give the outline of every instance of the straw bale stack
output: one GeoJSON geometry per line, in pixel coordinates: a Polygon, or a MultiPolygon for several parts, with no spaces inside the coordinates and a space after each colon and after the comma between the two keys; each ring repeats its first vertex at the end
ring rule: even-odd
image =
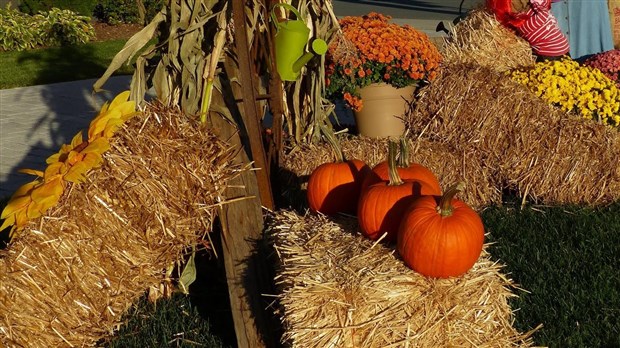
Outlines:
{"type": "Polygon", "coordinates": [[[502,274],[500,264],[491,261],[485,251],[471,270],[462,277],[441,280],[425,278],[406,267],[396,254],[394,249],[364,238],[357,232],[354,218],[338,223],[321,215],[300,216],[290,211],[279,211],[269,219],[268,225],[280,263],[276,280],[280,290],[280,315],[285,329],[283,340],[286,346],[307,348],[350,347],[362,348],[371,347],[499,347],[532,346],[531,332],[521,333],[512,327],[513,313],[508,304],[508,299],[515,296],[513,282],[502,274]]]}
{"type": "Polygon", "coordinates": [[[528,42],[519,37],[512,31],[501,25],[490,12],[483,9],[478,9],[470,12],[466,18],[455,25],[441,47],[445,64],[477,64],[499,72],[530,65],[536,61],[528,42]]]}
{"type": "MultiPolygon", "coordinates": [[[[498,189],[499,183],[495,182],[492,169],[470,160],[472,154],[465,151],[455,152],[442,144],[431,142],[425,139],[410,139],[411,150],[409,159],[430,169],[439,179],[441,186],[445,188],[464,179],[468,185],[468,189],[461,194],[462,199],[475,208],[480,208],[491,203],[501,203],[502,193],[498,189]]],[[[291,190],[295,187],[302,191],[307,185],[308,178],[312,171],[321,164],[335,160],[331,146],[325,143],[319,144],[304,144],[294,151],[285,156],[281,162],[281,175],[291,190]]],[[[341,136],[339,138],[340,145],[347,159],[360,159],[372,167],[381,161],[387,159],[388,145],[386,139],[376,139],[358,136],[341,136]]],[[[305,196],[296,198],[304,200],[305,196]]]]}
{"type": "Polygon", "coordinates": [[[423,89],[412,112],[407,116],[409,128],[413,135],[443,146],[451,153],[469,153],[467,160],[489,170],[494,176],[493,182],[501,185],[498,190],[514,190],[522,197],[550,204],[585,204],[592,205],[607,204],[620,199],[620,134],[618,130],[583,119],[555,108],[503,74],[478,65],[451,65],[445,67],[441,75],[431,84],[423,89]]]}
{"type": "Polygon", "coordinates": [[[165,269],[184,255],[187,247],[200,240],[210,231],[216,208],[227,181],[234,175],[235,166],[231,166],[232,149],[177,111],[152,104],[142,115],[136,117],[112,138],[112,148],[104,154],[104,166],[90,174],[88,183],[72,186],[58,205],[44,216],[18,232],[20,236],[0,255],[0,347],[74,347],[93,346],[103,337],[112,333],[120,323],[123,313],[151,286],[158,286],[165,277],[165,269]]]}

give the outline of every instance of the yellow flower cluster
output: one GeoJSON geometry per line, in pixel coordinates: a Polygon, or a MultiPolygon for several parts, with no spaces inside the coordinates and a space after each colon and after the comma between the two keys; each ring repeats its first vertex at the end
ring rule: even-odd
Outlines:
{"type": "Polygon", "coordinates": [[[575,112],[588,119],[593,119],[604,124],[616,127],[620,125],[620,92],[613,81],[603,74],[600,70],[580,65],[576,61],[567,58],[557,61],[548,61],[536,63],[532,68],[521,69],[511,72],[512,79],[526,86],[538,96],[550,103],[559,106],[562,110],[575,112]]]}
{"type": "Polygon", "coordinates": [[[125,91],[114,98],[112,102],[104,104],[98,115],[91,121],[88,131],[88,139],[84,140],[81,131],[74,137],[70,144],[62,145],[59,152],[49,157],[46,161],[48,165],[45,171],[40,171],[28,169],[20,170],[24,173],[34,175],[38,177],[33,181],[18,188],[0,215],[4,222],[0,227],[0,231],[12,225],[11,235],[16,228],[24,226],[29,220],[39,217],[47,210],[57,204],[65,189],[68,182],[75,183],[85,182],[87,172],[92,169],[100,167],[103,161],[102,154],[110,148],[109,140],[117,129],[127,120],[136,114],[135,101],[129,101],[129,91],[125,91]]]}

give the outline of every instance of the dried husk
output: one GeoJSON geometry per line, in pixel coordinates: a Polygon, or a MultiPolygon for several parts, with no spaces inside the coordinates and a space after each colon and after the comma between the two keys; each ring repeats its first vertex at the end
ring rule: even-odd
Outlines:
{"type": "Polygon", "coordinates": [[[177,110],[151,104],[144,113],[134,118],[111,139],[112,148],[106,153],[103,167],[89,174],[87,183],[70,187],[57,206],[18,232],[19,236],[0,256],[0,347],[74,347],[93,346],[102,338],[113,333],[118,326],[125,311],[151,286],[158,286],[166,275],[166,267],[183,258],[188,247],[203,239],[209,232],[227,181],[235,175],[231,161],[233,149],[177,110]]]}
{"type": "Polygon", "coordinates": [[[268,226],[280,263],[276,281],[281,291],[279,295],[280,315],[284,328],[283,343],[288,347],[318,348],[335,347],[378,348],[397,347],[526,347],[532,345],[531,332],[520,333],[512,325],[514,315],[507,301],[514,296],[515,283],[500,272],[503,266],[491,260],[485,250],[471,270],[461,277],[446,279],[430,279],[416,273],[405,266],[392,247],[368,240],[359,233],[354,219],[343,218],[338,221],[331,220],[322,215],[301,216],[291,211],[278,211],[269,219],[268,226]]]}

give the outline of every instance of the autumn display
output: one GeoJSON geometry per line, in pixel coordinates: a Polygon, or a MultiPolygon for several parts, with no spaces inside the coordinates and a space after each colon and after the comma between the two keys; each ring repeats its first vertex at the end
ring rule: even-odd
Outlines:
{"type": "Polygon", "coordinates": [[[353,110],[358,111],[364,106],[358,90],[373,83],[386,83],[398,88],[414,85],[433,80],[437,74],[442,58],[437,48],[425,34],[408,25],[402,26],[388,22],[392,17],[374,12],[364,16],[350,16],[342,18],[339,22],[342,32],[330,45],[326,58],[327,98],[343,98],[353,110]]]}

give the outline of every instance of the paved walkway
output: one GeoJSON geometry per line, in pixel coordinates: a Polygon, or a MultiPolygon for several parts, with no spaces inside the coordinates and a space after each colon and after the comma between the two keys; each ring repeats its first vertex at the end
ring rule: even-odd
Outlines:
{"type": "Polygon", "coordinates": [[[129,89],[130,76],[111,77],[104,87],[107,91],[93,95],[91,91],[95,79],[19,88],[0,90],[0,198],[10,195],[21,185],[32,180],[33,176],[18,173],[18,169],[25,168],[42,170],[46,166],[45,159],[59,150],[61,145],[70,142],[73,136],[79,131],[87,128],[90,122],[105,101],[109,100],[121,91],[129,89]]]}
{"type": "MultiPolygon", "coordinates": [[[[105,86],[106,92],[94,95],[90,92],[95,79],[11,89],[0,90],[0,198],[11,195],[19,186],[32,180],[33,176],[17,173],[20,168],[45,169],[45,158],[59,150],[61,145],[69,142],[78,131],[86,128],[102,104],[120,92],[129,88],[129,75],[110,78],[105,86]]],[[[449,23],[457,16],[460,0],[425,1],[411,2],[400,0],[386,5],[384,1],[369,0],[362,2],[355,0],[336,0],[335,10],[338,15],[354,15],[374,11],[391,14],[397,23],[406,23],[426,33],[434,39],[441,41],[441,34],[434,31],[440,20],[449,23]]],[[[468,10],[483,0],[467,0],[463,9],[468,10]]]]}

